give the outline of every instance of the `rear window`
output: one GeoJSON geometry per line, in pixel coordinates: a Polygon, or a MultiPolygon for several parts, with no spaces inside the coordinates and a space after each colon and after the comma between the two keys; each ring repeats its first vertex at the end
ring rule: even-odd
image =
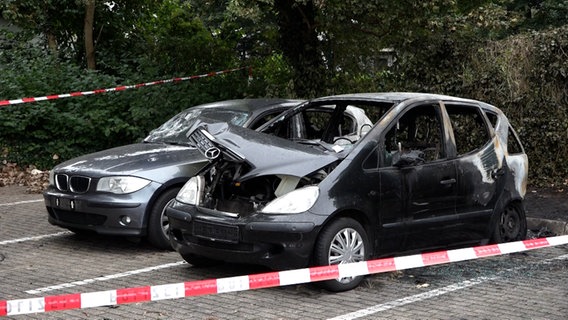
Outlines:
{"type": "Polygon", "coordinates": [[[454,105],[448,106],[447,111],[451,121],[458,155],[468,154],[469,153],[479,149],[490,141],[490,136],[487,125],[479,108],[471,106],[463,106],[454,105]]]}

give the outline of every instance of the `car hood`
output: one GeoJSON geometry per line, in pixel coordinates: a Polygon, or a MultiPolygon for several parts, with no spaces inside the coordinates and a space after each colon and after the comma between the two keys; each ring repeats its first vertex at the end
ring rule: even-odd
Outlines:
{"type": "Polygon", "coordinates": [[[327,150],[318,144],[314,145],[307,145],[244,128],[222,123],[204,123],[190,135],[197,140],[203,140],[198,149],[205,155],[207,150],[212,146],[218,147],[222,152],[224,160],[235,161],[243,161],[248,163],[252,169],[241,177],[243,181],[254,177],[271,174],[276,175],[289,175],[302,177],[311,173],[343,158],[345,152],[336,152],[332,150],[327,150]]]}
{"type": "Polygon", "coordinates": [[[151,143],[136,143],[85,155],[64,162],[56,166],[53,170],[57,173],[63,172],[80,174],[92,177],[99,177],[113,175],[128,175],[141,177],[160,182],[166,181],[172,178],[170,174],[190,175],[196,174],[193,172],[182,172],[184,167],[199,163],[205,164],[206,160],[196,148],[185,146],[151,143]]]}

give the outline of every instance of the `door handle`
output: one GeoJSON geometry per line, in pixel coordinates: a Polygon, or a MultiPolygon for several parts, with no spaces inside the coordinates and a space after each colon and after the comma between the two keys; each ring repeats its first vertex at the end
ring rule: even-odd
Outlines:
{"type": "Polygon", "coordinates": [[[440,184],[444,185],[448,185],[456,183],[456,179],[452,178],[453,179],[442,180],[441,179],[440,184]]]}

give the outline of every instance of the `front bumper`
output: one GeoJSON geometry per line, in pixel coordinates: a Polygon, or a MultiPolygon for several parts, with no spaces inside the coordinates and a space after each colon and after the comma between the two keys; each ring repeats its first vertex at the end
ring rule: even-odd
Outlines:
{"type": "Polygon", "coordinates": [[[170,224],[170,240],[174,249],[182,255],[194,254],[218,260],[230,262],[262,265],[275,269],[286,269],[308,267],[317,235],[323,222],[323,218],[307,212],[293,215],[275,215],[253,214],[247,217],[234,217],[224,216],[217,211],[204,208],[180,204],[176,202],[173,206],[168,207],[166,211],[170,224]]]}
{"type": "Polygon", "coordinates": [[[147,220],[146,213],[149,202],[157,188],[156,184],[152,184],[134,193],[123,195],[104,193],[95,193],[75,194],[62,192],[50,186],[43,194],[45,204],[48,214],[48,220],[51,224],[66,228],[80,230],[87,230],[106,235],[137,236],[144,236],[146,232],[147,220]],[[125,217],[129,217],[130,223],[125,223],[125,217]]]}

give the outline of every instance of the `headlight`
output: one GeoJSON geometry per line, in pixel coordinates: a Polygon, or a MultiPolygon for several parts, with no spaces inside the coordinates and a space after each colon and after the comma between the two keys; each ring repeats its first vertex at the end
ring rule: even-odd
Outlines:
{"type": "Polygon", "coordinates": [[[193,205],[199,205],[200,200],[202,196],[203,191],[204,179],[202,176],[195,176],[190,179],[182,188],[178,193],[176,197],[176,200],[182,203],[193,205]]]}
{"type": "Polygon", "coordinates": [[[97,184],[97,191],[105,192],[109,192],[117,194],[125,194],[134,192],[139,190],[147,186],[152,181],[141,178],[126,176],[112,176],[110,177],[104,177],[99,180],[97,184]]]}
{"type": "Polygon", "coordinates": [[[261,211],[268,214],[272,213],[277,214],[293,214],[306,211],[312,207],[319,195],[319,188],[316,186],[308,186],[288,193],[268,203],[261,211]]]}

